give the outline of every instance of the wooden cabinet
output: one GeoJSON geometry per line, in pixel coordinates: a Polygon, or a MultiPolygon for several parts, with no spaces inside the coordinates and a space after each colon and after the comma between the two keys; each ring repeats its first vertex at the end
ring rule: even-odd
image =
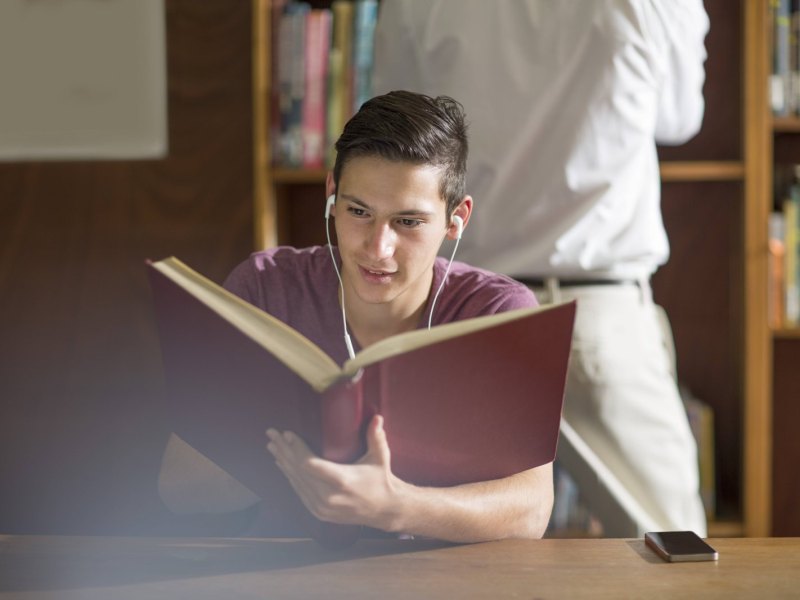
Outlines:
{"type": "MultiPolygon", "coordinates": [[[[800,458],[800,440],[796,432],[800,417],[800,327],[779,327],[771,330],[764,324],[766,330],[764,401],[754,398],[754,413],[758,419],[754,429],[763,445],[753,449],[754,485],[763,485],[768,491],[756,497],[765,504],[768,516],[765,525],[773,536],[800,535],[800,486],[797,475],[800,458]],[[758,469],[763,469],[764,475],[756,474],[758,469]]],[[[753,175],[759,183],[758,197],[754,197],[754,218],[764,225],[773,206],[775,184],[773,177],[776,165],[800,164],[800,120],[797,116],[777,118],[771,117],[767,80],[770,71],[772,42],[768,0],[764,0],[752,10],[749,38],[751,44],[747,57],[752,70],[751,93],[754,105],[750,107],[753,148],[753,175]]],[[[768,263],[763,246],[767,242],[765,233],[763,239],[758,237],[759,278],[754,284],[768,279],[768,263]]]]}
{"type": "MultiPolygon", "coordinates": [[[[706,116],[701,134],[684,146],[659,149],[663,184],[663,211],[672,249],[671,261],[656,274],[653,282],[656,298],[670,314],[676,340],[679,376],[694,394],[714,407],[716,424],[717,519],[709,525],[711,535],[768,535],[774,532],[800,534],[796,505],[800,504],[792,473],[800,459],[800,444],[792,430],[797,420],[800,380],[792,366],[800,359],[800,338],[793,332],[770,332],[767,316],[767,224],[771,203],[773,122],[769,113],[767,93],[768,57],[767,0],[705,0],[712,26],[707,41],[706,116]],[[773,403],[781,423],[773,432],[773,403]]],[[[285,242],[300,246],[324,242],[322,214],[325,172],[271,168],[268,136],[270,43],[270,0],[253,0],[253,107],[255,246],[261,248],[285,242]]],[[[800,122],[792,120],[775,130],[791,130],[800,163],[800,122]]]]}

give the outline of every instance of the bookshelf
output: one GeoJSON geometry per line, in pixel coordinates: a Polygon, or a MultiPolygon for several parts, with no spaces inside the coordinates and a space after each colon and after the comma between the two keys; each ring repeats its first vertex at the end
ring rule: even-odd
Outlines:
{"type": "MultiPolygon", "coordinates": [[[[797,484],[797,462],[800,458],[800,443],[797,438],[796,427],[800,414],[800,376],[796,365],[800,364],[800,327],[795,326],[767,327],[765,355],[767,373],[763,387],[763,401],[759,406],[758,397],[752,398],[754,420],[752,433],[759,445],[750,449],[752,485],[763,485],[766,491],[750,493],[757,505],[765,504],[767,516],[762,529],[773,535],[800,535],[800,490],[797,484]],[[765,474],[759,476],[757,468],[765,474]]],[[[748,87],[753,102],[748,114],[751,124],[754,156],[751,175],[754,179],[753,216],[762,227],[758,234],[763,236],[763,226],[773,207],[775,166],[782,164],[800,164],[800,119],[797,115],[776,117],[772,115],[767,81],[771,73],[774,24],[770,15],[770,7],[775,5],[774,1],[762,0],[747,6],[748,43],[746,56],[749,78],[748,87]]],[[[763,250],[764,241],[760,236],[756,241],[759,245],[757,276],[753,281],[754,286],[767,280],[769,258],[763,250]]]]}
{"type": "MultiPolygon", "coordinates": [[[[767,313],[768,250],[767,224],[771,203],[773,143],[777,137],[789,138],[800,163],[800,118],[772,118],[766,83],[769,71],[768,0],[706,0],[715,42],[709,48],[706,131],[686,148],[668,149],[660,154],[665,210],[670,221],[673,257],[654,283],[667,292],[664,304],[672,319],[678,345],[679,370],[702,386],[704,378],[716,413],[720,416],[717,426],[717,462],[726,464],[720,476],[730,479],[719,500],[725,507],[709,525],[710,536],[763,536],[791,530],[798,517],[786,514],[788,472],[773,461],[775,445],[791,444],[795,463],[800,461],[800,444],[789,436],[786,424],[779,432],[774,426],[776,402],[785,416],[800,385],[790,365],[800,360],[800,329],[770,329],[767,313]],[[697,312],[696,295],[686,294],[684,272],[720,249],[696,243],[706,232],[698,224],[720,219],[710,234],[726,241],[729,255],[708,263],[725,272],[717,281],[727,304],[715,313],[716,322],[707,336],[721,339],[695,350],[696,331],[706,316],[697,312]],[[724,364],[717,374],[709,377],[706,366],[724,364]]],[[[254,247],[261,248],[283,243],[302,245],[324,241],[323,221],[319,216],[326,170],[280,168],[271,166],[269,135],[270,0],[252,0],[253,28],[253,109],[254,247]]],[[[695,271],[695,279],[702,287],[704,274],[695,271]]],[[[330,2],[313,2],[313,6],[328,6],[330,2]]]]}

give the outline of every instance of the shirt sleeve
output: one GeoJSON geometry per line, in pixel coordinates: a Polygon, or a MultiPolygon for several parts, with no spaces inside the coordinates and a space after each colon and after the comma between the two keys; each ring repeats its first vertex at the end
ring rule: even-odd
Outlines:
{"type": "Polygon", "coordinates": [[[496,313],[525,308],[537,307],[539,304],[532,290],[524,286],[520,285],[514,289],[511,293],[507,294],[498,304],[497,308],[494,312],[496,313]]]}
{"type": "Polygon", "coordinates": [[[519,309],[535,307],[539,304],[532,290],[516,281],[512,282],[502,276],[498,276],[490,283],[478,287],[472,299],[473,306],[468,312],[475,312],[467,316],[481,316],[495,314],[519,309]]]}
{"type": "Polygon", "coordinates": [[[231,271],[223,283],[223,287],[228,291],[248,302],[257,306],[263,305],[263,299],[260,294],[252,258],[241,263],[231,271]]]}
{"type": "Polygon", "coordinates": [[[701,0],[651,0],[642,4],[647,33],[653,45],[659,86],[659,102],[655,132],[656,140],[663,144],[682,144],[700,131],[704,112],[703,86],[705,79],[704,63],[707,56],[704,41],[709,29],[709,19],[701,0]]]}

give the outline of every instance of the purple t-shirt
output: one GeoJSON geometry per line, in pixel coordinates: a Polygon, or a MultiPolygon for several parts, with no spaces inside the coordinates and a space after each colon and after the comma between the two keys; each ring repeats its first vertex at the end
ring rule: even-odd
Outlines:
{"type": "MultiPolygon", "coordinates": [[[[291,326],[315,343],[337,363],[342,364],[348,357],[343,337],[342,315],[338,299],[338,281],[328,248],[323,246],[302,249],[279,247],[255,253],[233,270],[224,283],[226,289],[291,326]]],[[[535,296],[528,288],[510,278],[454,261],[443,289],[437,300],[432,321],[434,325],[538,305],[535,296]]],[[[439,257],[435,260],[432,287],[419,327],[426,327],[432,298],[439,286],[447,266],[447,259],[439,257]]],[[[339,262],[338,252],[334,249],[335,256],[339,262]]]]}

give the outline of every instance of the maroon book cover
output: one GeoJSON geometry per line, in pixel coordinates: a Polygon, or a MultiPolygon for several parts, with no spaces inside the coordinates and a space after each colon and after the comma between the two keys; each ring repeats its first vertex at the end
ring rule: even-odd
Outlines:
{"type": "Polygon", "coordinates": [[[309,535],[327,544],[353,540],[358,528],[323,525],[306,511],[266,449],[265,429],[294,430],[321,456],[340,462],[353,462],[363,453],[365,428],[374,413],[382,414],[392,457],[392,469],[401,479],[420,485],[445,486],[500,478],[553,461],[555,455],[576,304],[565,304],[398,354],[368,365],[354,380],[342,379],[321,393],[224,317],[152,266],[148,268],[162,349],[168,405],[173,429],[180,437],[262,498],[265,513],[274,520],[275,534],[309,535]]]}

